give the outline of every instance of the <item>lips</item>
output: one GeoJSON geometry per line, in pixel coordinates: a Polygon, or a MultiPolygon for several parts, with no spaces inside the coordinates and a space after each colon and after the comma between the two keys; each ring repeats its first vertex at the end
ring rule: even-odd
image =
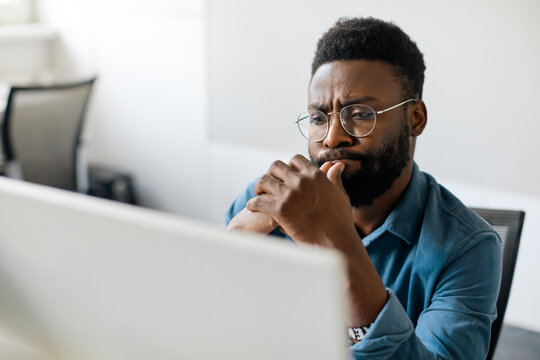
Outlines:
{"type": "Polygon", "coordinates": [[[351,160],[359,160],[358,157],[353,156],[349,155],[331,155],[329,156],[324,156],[320,157],[320,161],[329,162],[333,162],[351,160]]]}
{"type": "Polygon", "coordinates": [[[339,162],[346,163],[354,162],[358,162],[362,161],[358,159],[344,158],[338,158],[340,159],[329,160],[333,163],[331,164],[335,164],[339,162]]]}
{"type": "Polygon", "coordinates": [[[361,156],[356,155],[356,156],[351,155],[347,155],[345,156],[327,156],[320,158],[325,162],[331,162],[333,163],[341,161],[360,161],[362,160],[361,156]]]}
{"type": "Polygon", "coordinates": [[[344,161],[359,161],[358,159],[346,158],[337,158],[333,159],[330,159],[325,161],[329,161],[333,163],[344,161]]]}

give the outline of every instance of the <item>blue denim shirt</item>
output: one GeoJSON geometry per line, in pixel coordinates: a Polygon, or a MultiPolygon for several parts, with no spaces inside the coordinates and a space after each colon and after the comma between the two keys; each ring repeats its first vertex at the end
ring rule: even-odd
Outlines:
{"type": "MultiPolygon", "coordinates": [[[[349,347],[353,359],[485,359],[489,347],[491,324],[496,316],[496,306],[502,266],[500,237],[492,228],[429,175],[420,171],[415,163],[410,183],[400,201],[381,226],[362,240],[371,259],[389,292],[389,299],[363,340],[349,347]]],[[[245,206],[246,201],[254,196],[254,181],[233,203],[226,216],[226,223],[245,206]]],[[[284,236],[276,230],[273,235],[284,236]]]]}

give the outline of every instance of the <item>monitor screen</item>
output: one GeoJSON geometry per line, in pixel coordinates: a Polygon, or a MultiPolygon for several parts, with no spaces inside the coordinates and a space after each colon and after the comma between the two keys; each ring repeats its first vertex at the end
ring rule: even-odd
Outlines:
{"type": "Polygon", "coordinates": [[[199,359],[322,359],[345,359],[347,355],[344,296],[343,259],[334,251],[298,245],[273,238],[241,233],[224,233],[221,229],[169,214],[0,177],[0,359],[199,359]]]}

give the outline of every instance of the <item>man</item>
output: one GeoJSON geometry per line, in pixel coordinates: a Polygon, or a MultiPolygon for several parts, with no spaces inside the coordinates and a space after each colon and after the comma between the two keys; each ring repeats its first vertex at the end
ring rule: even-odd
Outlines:
{"type": "Polygon", "coordinates": [[[495,231],[430,176],[420,171],[413,160],[416,139],[426,127],[427,112],[422,93],[425,67],[422,55],[413,41],[397,26],[373,18],[341,19],[319,40],[312,68],[312,76],[308,91],[308,111],[299,117],[298,126],[308,139],[311,161],[298,154],[287,163],[277,161],[233,203],[227,216],[228,228],[287,236],[294,241],[335,248],[343,253],[348,264],[349,332],[352,341],[351,352],[356,359],[485,359],[488,350],[491,324],[495,317],[501,267],[501,242],[495,231]]]}

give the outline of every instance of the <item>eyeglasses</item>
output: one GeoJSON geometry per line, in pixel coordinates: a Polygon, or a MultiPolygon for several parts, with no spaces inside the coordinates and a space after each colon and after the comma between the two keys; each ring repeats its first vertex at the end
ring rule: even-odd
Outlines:
{"type": "Polygon", "coordinates": [[[354,104],[343,107],[340,112],[331,112],[326,114],[318,110],[307,110],[299,115],[296,123],[302,135],[308,140],[317,142],[323,140],[329,132],[330,116],[335,114],[339,114],[340,121],[343,128],[349,135],[360,138],[368,136],[374,130],[376,123],[376,116],[410,102],[416,102],[417,99],[412,98],[380,111],[376,111],[372,108],[366,105],[358,104],[354,104]]]}

